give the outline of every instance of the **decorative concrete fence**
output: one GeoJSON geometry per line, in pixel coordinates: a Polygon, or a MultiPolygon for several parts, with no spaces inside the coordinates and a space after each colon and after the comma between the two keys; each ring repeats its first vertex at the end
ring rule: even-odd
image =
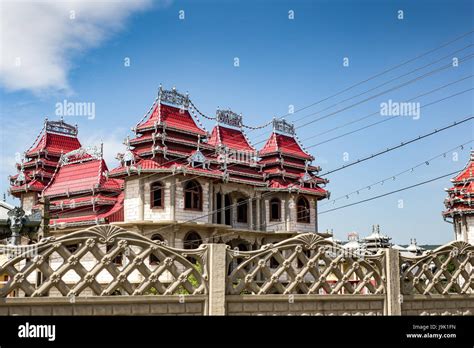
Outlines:
{"type": "Polygon", "coordinates": [[[0,287],[0,315],[206,315],[409,315],[413,314],[470,315],[474,313],[474,246],[461,242],[454,242],[418,257],[402,257],[395,249],[384,249],[373,255],[357,254],[311,233],[303,234],[276,244],[265,245],[260,250],[245,252],[231,249],[226,244],[204,244],[193,250],[176,249],[112,225],[94,227],[58,238],[50,237],[21,251],[0,245],[0,254],[10,256],[0,267],[0,277],[7,280],[0,287]]]}

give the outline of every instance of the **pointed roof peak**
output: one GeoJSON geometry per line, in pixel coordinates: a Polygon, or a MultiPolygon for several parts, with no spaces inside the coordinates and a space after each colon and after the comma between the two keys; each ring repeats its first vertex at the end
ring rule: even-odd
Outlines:
{"type": "Polygon", "coordinates": [[[251,145],[243,132],[239,129],[230,128],[217,124],[213,129],[210,137],[207,144],[214,146],[225,146],[230,149],[235,150],[251,152],[255,152],[255,148],[251,145]]]}

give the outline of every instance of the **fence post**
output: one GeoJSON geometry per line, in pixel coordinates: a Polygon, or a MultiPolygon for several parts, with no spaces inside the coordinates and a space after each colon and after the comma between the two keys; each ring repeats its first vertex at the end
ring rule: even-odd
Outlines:
{"type": "Polygon", "coordinates": [[[384,303],[385,310],[384,311],[386,315],[401,315],[401,303],[400,278],[400,264],[399,251],[395,249],[389,248],[385,250],[386,254],[386,264],[385,262],[387,282],[386,293],[385,305],[384,303]]]}
{"type": "Polygon", "coordinates": [[[226,271],[226,252],[227,244],[209,244],[209,287],[208,310],[208,315],[225,315],[226,313],[225,297],[226,271]]]}

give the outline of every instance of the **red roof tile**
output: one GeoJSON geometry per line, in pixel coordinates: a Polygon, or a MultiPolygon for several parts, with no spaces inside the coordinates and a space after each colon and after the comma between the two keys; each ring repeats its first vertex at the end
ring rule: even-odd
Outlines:
{"type": "Polygon", "coordinates": [[[40,192],[44,189],[45,185],[40,181],[35,179],[26,184],[14,186],[11,186],[10,190],[12,194],[17,193],[15,192],[35,191],[40,192]]]}
{"type": "Polygon", "coordinates": [[[254,152],[255,150],[249,143],[244,135],[241,131],[217,125],[213,129],[210,137],[207,143],[213,146],[224,145],[231,149],[243,151],[254,152]]]}
{"type": "Polygon", "coordinates": [[[29,156],[45,150],[51,154],[60,155],[62,151],[62,153],[66,153],[77,149],[81,147],[81,145],[79,141],[76,137],[72,136],[58,134],[47,132],[45,132],[34,148],[28,151],[26,155],[29,156]]]}
{"type": "Polygon", "coordinates": [[[188,110],[182,110],[178,108],[162,104],[158,104],[155,108],[148,119],[137,127],[138,131],[149,128],[154,126],[155,121],[163,122],[166,123],[167,127],[171,127],[177,130],[194,133],[197,135],[206,135],[206,132],[198,127],[190,114],[188,110]],[[160,120],[158,120],[159,116],[159,110],[161,110],[160,120]],[[158,109],[160,105],[161,109],[158,109]]]}
{"type": "Polygon", "coordinates": [[[449,196],[445,200],[445,205],[447,210],[442,213],[445,217],[451,215],[456,215],[460,213],[474,213],[474,208],[469,205],[471,195],[474,195],[474,150],[471,151],[470,160],[466,166],[456,177],[451,180],[454,182],[454,187],[447,190],[449,196]]]}
{"type": "Polygon", "coordinates": [[[294,156],[312,161],[313,157],[304,151],[293,137],[273,132],[262,149],[259,151],[259,155],[262,156],[268,155],[280,152],[290,156],[294,156]]]}
{"type": "Polygon", "coordinates": [[[99,189],[119,191],[121,189],[122,181],[115,179],[109,179],[107,180],[103,173],[108,169],[104,160],[93,159],[81,162],[66,164],[61,167],[53,178],[49,186],[45,189],[44,194],[47,196],[52,196],[70,194],[78,192],[87,191],[94,189],[99,189]]]}

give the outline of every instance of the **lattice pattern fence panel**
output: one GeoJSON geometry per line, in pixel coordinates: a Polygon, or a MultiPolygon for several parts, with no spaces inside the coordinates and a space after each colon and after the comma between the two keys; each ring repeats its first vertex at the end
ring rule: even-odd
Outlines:
{"type": "Polygon", "coordinates": [[[400,257],[401,271],[401,292],[406,295],[417,294],[429,295],[430,294],[466,294],[474,292],[474,246],[464,242],[456,241],[440,247],[432,251],[427,251],[423,255],[416,257],[400,257]]]}
{"type": "Polygon", "coordinates": [[[357,255],[317,235],[308,233],[274,244],[269,244],[256,251],[241,252],[228,249],[227,258],[228,275],[226,292],[233,295],[242,294],[380,294],[385,293],[386,281],[385,266],[385,254],[381,252],[375,255],[357,255]]]}
{"type": "MultiPolygon", "coordinates": [[[[208,246],[202,245],[199,249],[189,250],[171,248],[160,242],[156,242],[138,234],[110,225],[102,225],[93,227],[58,238],[50,237],[30,247],[29,255],[17,255],[0,267],[0,274],[8,274],[9,280],[0,290],[0,297],[5,297],[14,292],[28,297],[49,296],[83,296],[133,295],[208,294],[208,269],[207,260],[208,246]],[[32,247],[35,255],[31,255],[32,247]]],[[[8,253],[7,246],[0,246],[0,252],[8,253]]]]}

